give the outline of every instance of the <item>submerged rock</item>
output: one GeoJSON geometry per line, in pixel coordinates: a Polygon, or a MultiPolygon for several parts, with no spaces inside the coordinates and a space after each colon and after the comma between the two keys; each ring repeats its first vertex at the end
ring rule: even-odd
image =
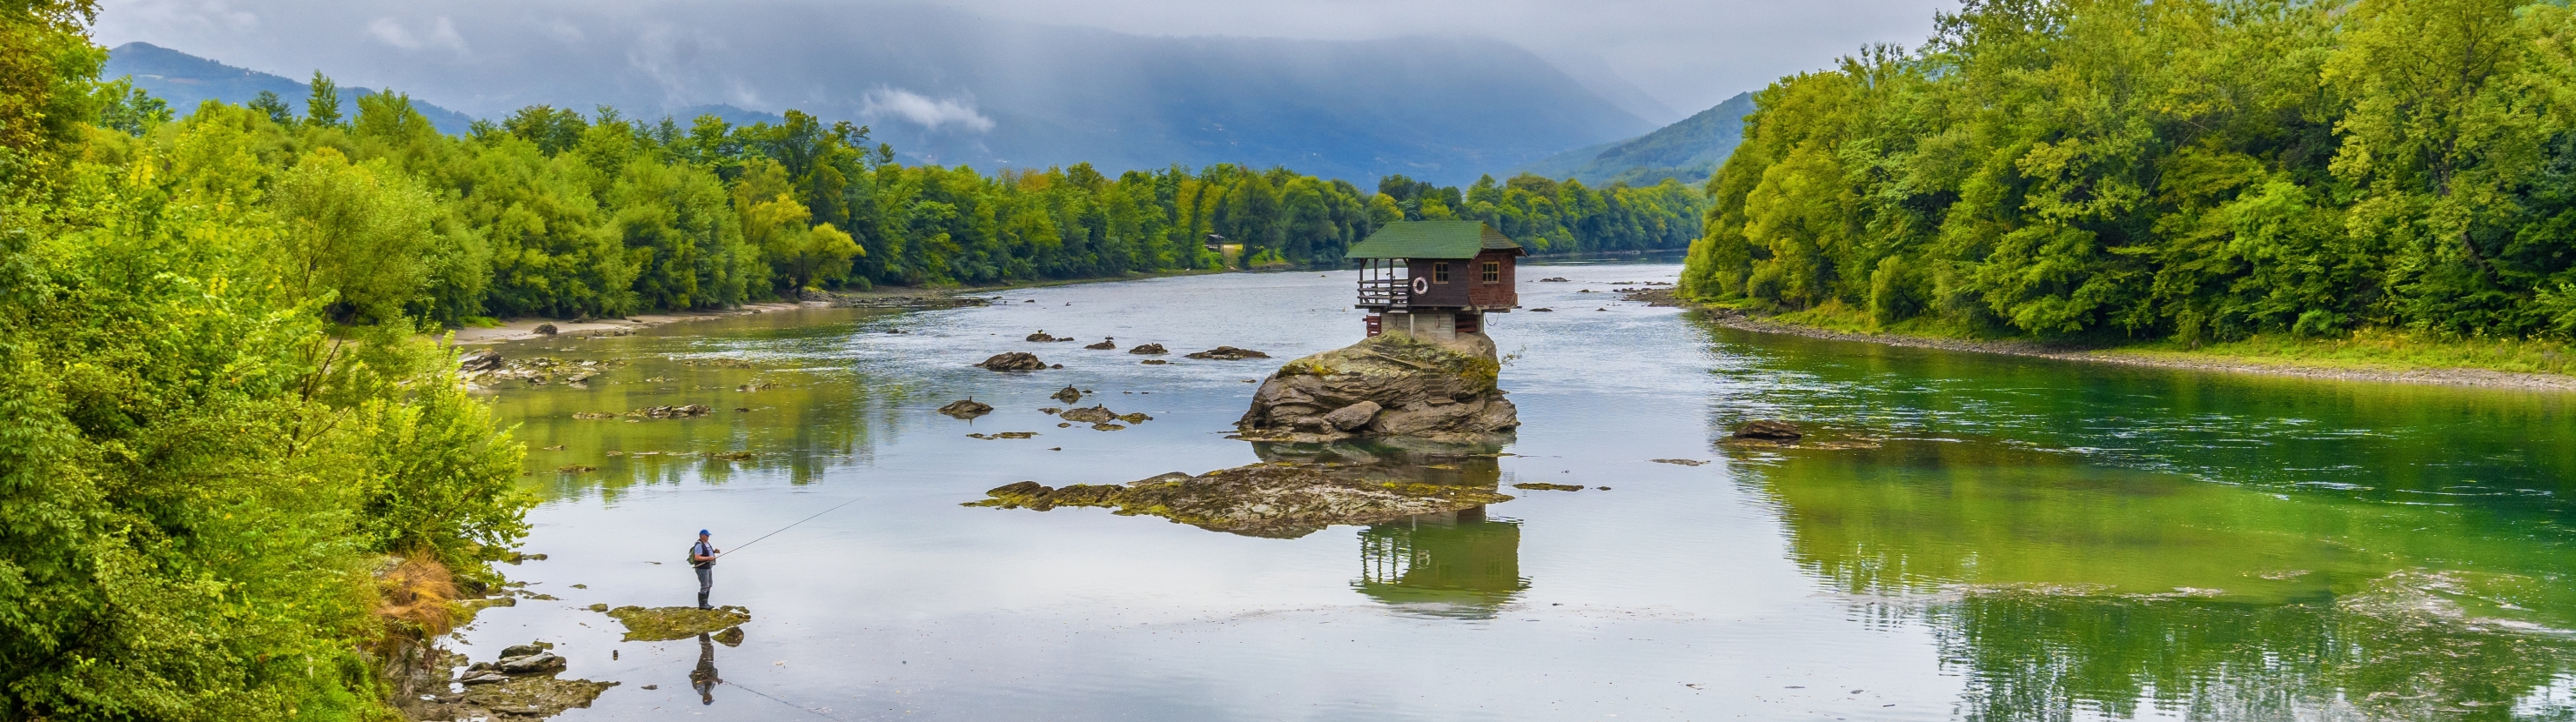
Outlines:
{"type": "Polygon", "coordinates": [[[965,505],[1046,510],[1058,507],[1107,507],[1122,515],[1152,515],[1210,530],[1258,537],[1297,538],[1331,525],[1372,524],[1420,514],[1456,511],[1513,499],[1486,486],[1437,484],[1374,478],[1359,468],[1319,464],[1264,463],[1188,476],[1172,473],[1122,485],[1073,485],[1049,488],[1034,481],[1023,481],[989,490],[987,499],[965,505]]]}
{"type": "Polygon", "coordinates": [[[1103,341],[1086,345],[1083,348],[1091,350],[1114,350],[1116,347],[1114,341],[1104,340],[1103,341]]]}
{"type": "Polygon", "coordinates": [[[623,416],[658,419],[675,419],[703,417],[711,413],[713,409],[705,405],[692,404],[688,405],[647,407],[628,412],[623,416]]]}
{"type": "Polygon", "coordinates": [[[647,608],[629,605],[611,609],[605,614],[619,620],[627,629],[623,641],[664,641],[680,639],[739,626],[751,620],[748,610],[737,606],[728,606],[707,610],[690,607],[669,607],[647,608]]]}
{"type": "Polygon", "coordinates": [[[937,412],[960,419],[972,419],[992,412],[994,407],[973,400],[971,398],[953,402],[938,409],[937,412]]]}
{"type": "Polygon", "coordinates": [[[1214,349],[1185,355],[1186,358],[1205,360],[1241,360],[1257,358],[1270,358],[1268,354],[1258,351],[1222,345],[1214,349]]]}
{"type": "Polygon", "coordinates": [[[975,366],[994,371],[1027,371],[1042,370],[1048,367],[1036,355],[1025,352],[1006,352],[991,357],[975,366]]]}
{"type": "Polygon", "coordinates": [[[1161,355],[1169,353],[1164,346],[1160,344],[1153,344],[1149,343],[1136,346],[1130,349],[1128,353],[1142,355],[1161,355]]]}
{"type": "Polygon", "coordinates": [[[1702,460],[1685,459],[1653,459],[1652,462],[1696,467],[1710,462],[1702,460]]]}
{"type": "Polygon", "coordinates": [[[1562,491],[1580,491],[1587,488],[1581,485],[1575,485],[1533,482],[1527,483],[1517,483],[1512,485],[1513,488],[1527,490],[1562,491]]]}
{"type": "Polygon", "coordinates": [[[1058,417],[1070,422],[1080,422],[1100,424],[1120,420],[1120,416],[1115,412],[1108,409],[1103,405],[1097,405],[1093,407],[1071,409],[1060,413],[1058,417]]]}
{"type": "Polygon", "coordinates": [[[1078,403],[1084,395],[1082,391],[1070,385],[1051,395],[1050,398],[1069,404],[1078,403]]]}
{"type": "Polygon", "coordinates": [[[1785,422],[1773,420],[1752,420],[1737,426],[1732,436],[1738,439],[1755,439],[1778,442],[1794,442],[1806,435],[1799,427],[1785,422]]]}
{"type": "Polygon", "coordinates": [[[1480,334],[1460,334],[1454,342],[1438,343],[1402,334],[1384,334],[1344,348],[1291,361],[1263,382],[1246,414],[1236,424],[1243,436],[1251,440],[1314,442],[1377,436],[1414,437],[1450,443],[1480,443],[1518,427],[1516,408],[1495,385],[1500,366],[1490,339],[1480,334]]]}

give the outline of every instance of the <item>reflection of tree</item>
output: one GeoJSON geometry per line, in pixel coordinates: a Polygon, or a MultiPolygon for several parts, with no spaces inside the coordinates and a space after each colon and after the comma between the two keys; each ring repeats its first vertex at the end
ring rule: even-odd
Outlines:
{"type": "Polygon", "coordinates": [[[2565,628],[2576,609],[2576,593],[2538,580],[2555,578],[2565,556],[2505,529],[2438,508],[2279,497],[2255,490],[2084,463],[2080,458],[1984,442],[1895,442],[1870,450],[1789,450],[1749,466],[1763,494],[1779,502],[1793,559],[1837,591],[1905,600],[1887,606],[1930,627],[1945,661],[1967,677],[1966,717],[1983,720],[2058,720],[2097,715],[2132,716],[2143,703],[2193,719],[2302,719],[2323,717],[2508,718],[2510,708],[2576,667],[2576,648],[2556,636],[2513,630],[2496,617],[2565,628]],[[2420,570],[2433,565],[2479,572],[2420,570]]]}
{"type": "MultiPolygon", "coordinates": [[[[596,488],[613,495],[626,486],[696,479],[718,484],[745,470],[780,474],[799,484],[819,478],[830,469],[864,461],[884,431],[895,428],[922,393],[900,381],[837,368],[849,365],[837,347],[847,330],[834,324],[801,328],[745,328],[725,342],[737,352],[709,357],[703,341],[634,337],[505,345],[497,350],[510,357],[548,356],[563,360],[625,360],[624,364],[597,368],[587,389],[504,380],[495,407],[503,421],[521,423],[516,435],[530,446],[528,467],[539,494],[548,498],[576,496],[596,488]],[[572,419],[573,413],[621,413],[639,408],[703,403],[715,410],[706,418],[670,420],[572,419]],[[597,472],[558,475],[555,468],[571,464],[599,467],[597,472]],[[753,451],[750,458],[728,460],[719,453],[753,451]],[[746,391],[754,382],[769,385],[746,391]]],[[[720,322],[738,328],[758,323],[748,320],[720,322]]]]}
{"type": "Polygon", "coordinates": [[[1517,559],[1520,531],[1517,522],[1486,519],[1483,507],[1453,513],[1425,515],[1369,527],[1359,535],[1363,571],[1353,585],[1361,593],[1379,601],[1426,615],[1477,619],[1488,618],[1530,585],[1519,573],[1517,559]]]}

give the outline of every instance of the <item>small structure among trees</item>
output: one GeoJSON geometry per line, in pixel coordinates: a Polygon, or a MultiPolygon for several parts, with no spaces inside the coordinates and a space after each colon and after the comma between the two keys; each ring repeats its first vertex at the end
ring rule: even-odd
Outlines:
{"type": "Polygon", "coordinates": [[[1438,341],[1448,341],[1460,334],[1483,334],[1485,313],[1505,313],[1518,306],[1515,275],[1517,258],[1527,251],[1518,243],[1479,220],[1395,222],[1382,227],[1344,255],[1362,261],[1357,308],[1367,310],[1367,335],[1373,337],[1390,330],[1438,341]]]}

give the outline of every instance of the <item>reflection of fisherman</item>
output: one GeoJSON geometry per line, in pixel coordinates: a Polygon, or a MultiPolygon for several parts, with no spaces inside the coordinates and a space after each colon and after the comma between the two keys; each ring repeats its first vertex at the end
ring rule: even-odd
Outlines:
{"type": "Polygon", "coordinates": [[[721,551],[709,545],[710,533],[703,529],[698,533],[698,539],[690,551],[690,560],[699,581],[698,604],[699,609],[711,609],[709,602],[709,595],[712,585],[712,567],[721,551]]]}
{"type": "Polygon", "coordinates": [[[714,665],[714,646],[709,634],[701,633],[697,636],[701,646],[701,655],[697,665],[689,675],[692,686],[702,697],[702,704],[712,705],[712,691],[716,685],[722,682],[714,665]]]}

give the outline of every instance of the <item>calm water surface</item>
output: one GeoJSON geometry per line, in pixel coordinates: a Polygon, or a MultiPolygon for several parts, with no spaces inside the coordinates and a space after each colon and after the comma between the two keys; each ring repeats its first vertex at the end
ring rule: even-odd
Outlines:
{"type": "Polygon", "coordinates": [[[1893,348],[1737,333],[1675,311],[1613,301],[1612,281],[1672,280],[1676,265],[1610,264],[1530,268],[1526,306],[1491,322],[1525,426],[1504,457],[1442,464],[1463,483],[1574,482],[1610,490],[1531,492],[1473,515],[1326,530],[1295,539],[1248,538],[1096,509],[1008,510],[959,506],[1006,482],[1107,483],[1256,463],[1265,451],[1225,437],[1259,380],[1283,360],[1358,340],[1347,274],[1235,274],[1006,292],[994,307],[915,313],[820,309],[666,326],[634,337],[510,343],[503,354],[622,361],[585,388],[506,386],[495,397],[530,448],[534,561],[504,570],[554,600],[488,610],[458,640],[479,661],[506,644],[548,640],[573,661],[568,675],[623,683],[563,719],[1332,719],[2576,719],[2576,597],[2566,573],[2576,558],[2576,432],[2567,395],[2252,378],[1893,348]],[[619,642],[619,624],[585,606],[692,604],[695,580],[679,559],[699,527],[730,548],[847,502],[722,561],[714,601],[754,610],[740,643],[619,642]],[[1725,428],[1750,417],[1794,419],[1876,448],[1747,450],[1715,445],[1725,428]],[[1057,427],[1046,396],[1069,383],[1153,420],[1119,432],[1057,427]],[[575,420],[570,415],[693,402],[719,409],[705,420],[575,420]],[[1065,368],[1000,375],[967,364],[1019,349],[1065,368]],[[1189,361],[1177,355],[1223,344],[1266,350],[1273,361],[1189,361]],[[969,395],[999,410],[968,423],[932,411],[969,395]],[[1115,336],[1117,352],[1020,340],[1038,330],[1087,342],[1115,336]],[[1171,365],[1145,366],[1123,349],[1139,342],[1171,346],[1171,365]],[[704,666],[724,681],[703,698],[689,681],[704,666]],[[1038,432],[1032,439],[979,441],[967,433],[1038,432]]]}

